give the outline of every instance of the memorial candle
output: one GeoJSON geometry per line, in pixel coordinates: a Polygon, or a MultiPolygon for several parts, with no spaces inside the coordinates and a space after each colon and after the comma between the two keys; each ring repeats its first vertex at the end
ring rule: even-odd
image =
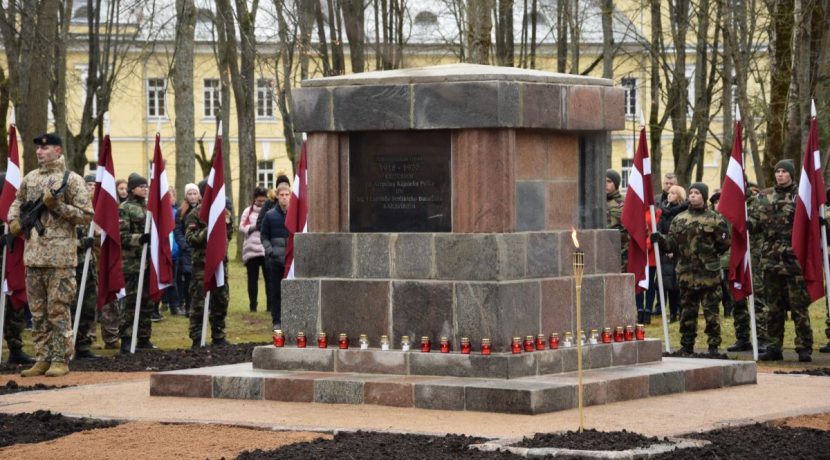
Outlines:
{"type": "Polygon", "coordinates": [[[533,336],[527,335],[529,336],[526,336],[524,341],[523,346],[525,352],[530,352],[534,351],[535,347],[533,336]]]}
{"type": "Polygon", "coordinates": [[[285,343],[285,338],[282,330],[276,328],[273,332],[273,343],[275,347],[283,347],[285,343]]]}
{"type": "Polygon", "coordinates": [[[545,335],[543,334],[538,334],[537,336],[535,346],[536,344],[536,350],[544,350],[545,348],[545,335]]]}
{"type": "Polygon", "coordinates": [[[471,346],[470,339],[467,337],[462,337],[461,340],[461,353],[464,354],[470,354],[471,352],[471,346]]]}
{"type": "Polygon", "coordinates": [[[307,340],[304,332],[302,331],[301,331],[297,333],[297,347],[300,348],[305,348],[307,343],[307,340]]]}
{"type": "Polygon", "coordinates": [[[340,350],[341,349],[348,349],[348,341],[347,334],[345,333],[340,333],[339,335],[339,339],[338,341],[340,350]]]}

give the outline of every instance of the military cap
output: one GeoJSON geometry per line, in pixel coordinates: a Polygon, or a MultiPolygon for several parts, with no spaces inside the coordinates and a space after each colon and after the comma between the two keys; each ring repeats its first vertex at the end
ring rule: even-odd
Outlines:
{"type": "Polygon", "coordinates": [[[131,191],[135,188],[144,185],[149,185],[146,179],[140,175],[136,173],[131,173],[128,178],[127,184],[128,186],[126,190],[131,191]]]}
{"type": "Polygon", "coordinates": [[[705,203],[708,199],[709,193],[709,189],[707,185],[705,183],[701,182],[697,182],[692,184],[689,188],[689,190],[695,189],[699,191],[703,198],[703,200],[705,203]]]}
{"type": "Polygon", "coordinates": [[[94,173],[90,173],[85,176],[84,177],[85,182],[89,183],[90,182],[96,182],[96,176],[94,173]]]}
{"type": "Polygon", "coordinates": [[[782,169],[788,172],[794,181],[795,175],[795,170],[794,163],[792,159],[784,159],[775,164],[775,170],[782,169]]]}
{"type": "Polygon", "coordinates": [[[62,139],[55,133],[45,133],[33,139],[33,143],[37,145],[47,146],[48,145],[62,146],[62,139]]]}
{"type": "Polygon", "coordinates": [[[606,172],[606,178],[610,179],[615,185],[616,190],[617,188],[618,190],[621,182],[621,178],[620,174],[616,171],[612,169],[608,169],[606,172]]]}

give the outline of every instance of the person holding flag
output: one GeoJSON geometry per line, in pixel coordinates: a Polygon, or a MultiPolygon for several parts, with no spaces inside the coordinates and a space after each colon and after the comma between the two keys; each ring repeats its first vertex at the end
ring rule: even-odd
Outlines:
{"type": "Polygon", "coordinates": [[[629,238],[629,234],[622,222],[622,217],[624,205],[624,199],[619,190],[621,182],[621,175],[615,170],[609,168],[606,172],[606,197],[607,201],[606,216],[606,228],[611,229],[616,229],[620,231],[621,245],[621,270],[623,273],[627,272],[628,266],[629,238]]]}
{"type": "Polygon", "coordinates": [[[677,275],[680,292],[681,316],[680,321],[681,349],[684,353],[692,354],[697,333],[698,312],[702,305],[706,325],[705,332],[708,337],[708,353],[717,355],[721,340],[719,311],[721,298],[720,279],[720,258],[730,247],[729,231],[726,221],[717,213],[707,208],[708,185],[698,182],[690,186],[688,195],[689,207],[672,220],[668,235],[664,236],[658,232],[652,233],[652,241],[658,242],[662,250],[674,254],[677,259],[677,275]]]}
{"type": "MultiPolygon", "coordinates": [[[[81,283],[83,278],[84,260],[87,249],[92,249],[85,282],[84,296],[82,304],[78,330],[78,335],[75,340],[75,359],[90,359],[99,357],[90,350],[93,341],[97,299],[98,280],[97,273],[97,262],[100,249],[100,241],[97,237],[89,237],[89,224],[76,226],[78,264],[76,268],[76,282],[78,286],[75,298],[75,304],[77,304],[77,299],[81,292],[81,283]]],[[[96,183],[96,176],[92,173],[84,177],[90,197],[94,195],[96,183]]]]}
{"type": "Polygon", "coordinates": [[[790,310],[796,331],[795,348],[800,362],[811,362],[813,339],[808,310],[810,299],[800,265],[793,250],[792,240],[798,186],[794,180],[795,168],[792,160],[785,159],[776,163],[774,174],[776,183],[774,187],[761,192],[752,203],[749,210],[749,228],[751,232],[759,234],[763,241],[761,249],[760,268],[763,273],[764,294],[768,309],[767,323],[768,343],[765,353],[759,355],[759,360],[765,361],[783,360],[784,323],[787,309],[790,310]]]}
{"type": "Polygon", "coordinates": [[[76,290],[75,267],[77,263],[75,226],[90,222],[93,212],[90,197],[83,178],[67,169],[62,152],[62,139],[51,132],[34,139],[39,168],[28,173],[22,180],[8,215],[9,231],[12,235],[24,235],[27,239],[24,251],[27,295],[33,318],[33,336],[37,363],[20,374],[25,377],[42,375],[61,376],[69,373],[68,362],[74,351],[71,315],[72,302],[76,290]]]}

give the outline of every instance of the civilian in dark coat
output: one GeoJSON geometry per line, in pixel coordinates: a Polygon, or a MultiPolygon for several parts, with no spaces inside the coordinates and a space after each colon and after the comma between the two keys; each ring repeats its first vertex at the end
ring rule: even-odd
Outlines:
{"type": "Polygon", "coordinates": [[[291,194],[287,183],[280,183],[277,187],[277,205],[267,212],[262,220],[260,235],[262,245],[265,251],[266,281],[270,284],[270,289],[266,290],[266,295],[270,294],[268,302],[272,317],[272,322],[275,328],[281,327],[281,282],[285,269],[286,242],[289,234],[285,224],[285,219],[291,194]]]}

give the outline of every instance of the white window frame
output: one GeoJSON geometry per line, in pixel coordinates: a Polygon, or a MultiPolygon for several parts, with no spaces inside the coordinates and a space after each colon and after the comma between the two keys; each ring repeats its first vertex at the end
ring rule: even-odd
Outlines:
{"type": "Polygon", "coordinates": [[[274,104],[275,106],[274,89],[274,82],[272,79],[264,78],[259,78],[256,83],[256,119],[271,120],[275,119],[274,104]]]}
{"type": "Polygon", "coordinates": [[[638,91],[638,79],[633,77],[625,77],[621,79],[621,86],[625,89],[624,98],[624,104],[625,116],[630,119],[637,119],[639,110],[638,91]]]}
{"type": "Polygon", "coordinates": [[[217,78],[205,78],[203,81],[203,110],[202,112],[203,118],[210,119],[216,119],[221,109],[221,81],[217,78]]]}
{"type": "Polygon", "coordinates": [[[146,82],[146,92],[147,118],[151,120],[166,119],[168,118],[167,112],[166,95],[167,83],[165,78],[148,78],[146,82]],[[157,85],[160,81],[161,86],[157,85]]]}
{"type": "Polygon", "coordinates": [[[276,179],[274,168],[274,160],[257,160],[257,183],[268,189],[274,188],[276,179]]]}
{"type": "Polygon", "coordinates": [[[620,190],[621,192],[627,190],[628,186],[628,183],[631,171],[633,168],[633,158],[621,158],[621,164],[620,177],[621,175],[620,190]]]}

